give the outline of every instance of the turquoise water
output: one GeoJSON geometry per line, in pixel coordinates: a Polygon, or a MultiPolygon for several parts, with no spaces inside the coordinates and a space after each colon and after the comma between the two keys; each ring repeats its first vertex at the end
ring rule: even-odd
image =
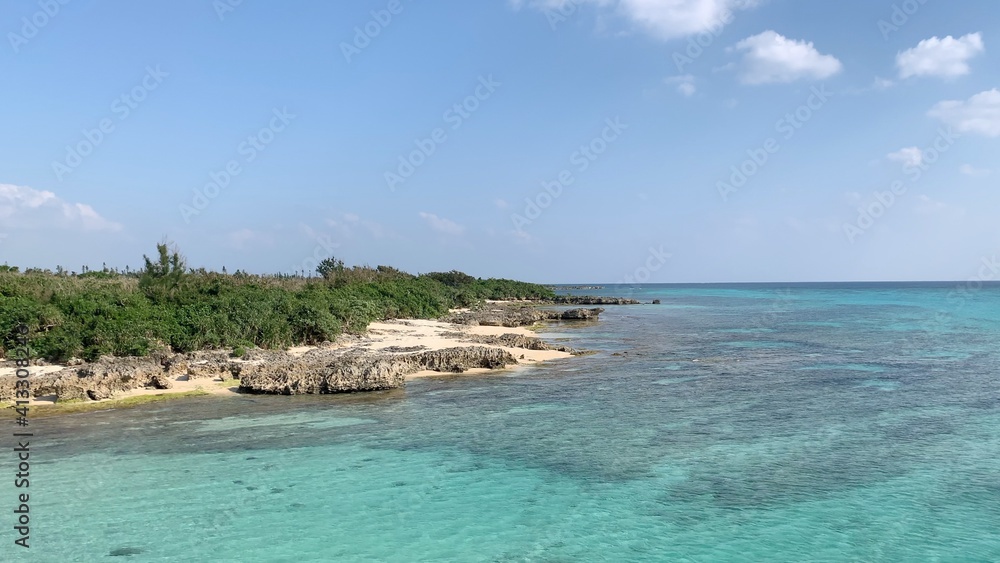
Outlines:
{"type": "Polygon", "coordinates": [[[1000,561],[1000,287],[988,287],[956,300],[952,284],[908,286],[651,286],[604,290],[664,304],[608,308],[599,323],[555,330],[572,345],[597,350],[598,354],[498,374],[422,379],[394,392],[331,397],[196,399],[120,412],[94,413],[36,422],[32,472],[32,546],[28,560],[92,562],[129,547],[134,561],[1000,561]]]}

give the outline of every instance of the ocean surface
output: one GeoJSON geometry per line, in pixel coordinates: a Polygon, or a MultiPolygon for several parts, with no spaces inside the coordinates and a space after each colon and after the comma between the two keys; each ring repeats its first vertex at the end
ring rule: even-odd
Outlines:
{"type": "Polygon", "coordinates": [[[1000,561],[1000,285],[934,284],[718,285],[645,285],[574,293],[626,295],[663,304],[609,307],[598,323],[554,326],[552,336],[597,354],[487,375],[433,378],[411,382],[401,391],[343,396],[200,398],[128,410],[33,421],[30,551],[12,545],[13,486],[5,486],[2,560],[69,561],[137,561],[450,561],[473,562],[666,561],[1000,561]]]}

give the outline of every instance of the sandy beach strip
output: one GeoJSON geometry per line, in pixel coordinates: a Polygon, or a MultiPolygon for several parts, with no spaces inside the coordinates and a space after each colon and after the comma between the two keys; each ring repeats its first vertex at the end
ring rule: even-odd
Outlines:
{"type": "MultiPolygon", "coordinates": [[[[459,332],[471,336],[499,336],[505,334],[514,334],[530,337],[537,336],[531,330],[521,327],[469,326],[428,320],[406,320],[372,323],[368,330],[370,343],[364,346],[372,350],[381,350],[394,347],[406,348],[423,346],[423,351],[460,347],[485,346],[474,342],[463,342],[462,337],[454,335],[459,332]]],[[[513,355],[521,365],[572,357],[571,353],[554,350],[533,350],[487,345],[491,347],[504,349],[513,355]]],[[[428,370],[424,370],[407,376],[407,380],[425,377],[452,375],[428,370]]],[[[470,369],[463,374],[485,373],[496,370],[483,369],[470,369]]]]}
{"type": "MultiPolygon", "coordinates": [[[[355,338],[348,344],[327,344],[323,346],[354,348],[370,351],[391,351],[412,349],[413,352],[428,351],[459,347],[485,346],[505,349],[517,359],[519,366],[572,357],[571,353],[554,350],[532,350],[489,345],[462,340],[467,336],[499,336],[505,334],[514,334],[530,337],[536,336],[532,330],[522,327],[470,326],[430,320],[394,320],[371,323],[365,336],[359,339],[355,338]]],[[[196,378],[182,375],[172,379],[172,387],[168,389],[139,388],[118,394],[114,397],[97,403],[113,402],[136,397],[187,393],[198,391],[213,395],[238,395],[239,380],[224,381],[220,379],[196,378]]],[[[406,376],[407,380],[429,377],[472,375],[500,371],[478,368],[458,374],[425,370],[406,376]]],[[[67,366],[35,366],[31,368],[32,377],[54,373],[67,366]]],[[[55,395],[31,398],[29,405],[50,405],[55,403],[55,395]]],[[[300,346],[286,350],[291,355],[300,356],[318,347],[312,346],[300,346]]],[[[15,367],[0,367],[0,377],[15,376],[15,367]]]]}

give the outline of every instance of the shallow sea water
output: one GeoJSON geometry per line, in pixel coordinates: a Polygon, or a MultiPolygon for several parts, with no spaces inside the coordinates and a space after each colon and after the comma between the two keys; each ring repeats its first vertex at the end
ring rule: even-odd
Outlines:
{"type": "Polygon", "coordinates": [[[663,299],[663,305],[609,307],[599,323],[552,327],[569,345],[597,350],[598,354],[493,374],[423,379],[391,392],[347,396],[199,398],[117,412],[101,412],[33,422],[31,497],[32,545],[27,561],[95,561],[124,550],[131,561],[999,561],[1000,547],[1000,287],[988,287],[956,300],[952,284],[919,285],[739,286],[644,286],[628,292],[641,300],[663,299]]]}

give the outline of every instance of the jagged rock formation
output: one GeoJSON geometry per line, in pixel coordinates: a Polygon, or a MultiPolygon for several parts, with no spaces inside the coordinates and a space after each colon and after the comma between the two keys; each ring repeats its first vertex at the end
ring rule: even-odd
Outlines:
{"type": "Polygon", "coordinates": [[[138,388],[145,387],[166,388],[172,385],[164,368],[155,358],[118,358],[102,357],[97,362],[66,368],[54,374],[47,381],[44,377],[37,386],[36,394],[56,394],[59,400],[76,399],[85,399],[98,400],[110,398],[116,394],[138,388]]]}
{"type": "Polygon", "coordinates": [[[320,394],[391,389],[400,387],[404,384],[405,376],[423,370],[460,373],[472,368],[498,369],[517,363],[517,359],[501,348],[478,347],[461,347],[407,354],[375,353],[347,353],[325,360],[315,357],[297,361],[261,364],[244,364],[240,381],[240,390],[245,392],[293,395],[298,394],[320,394]]]}
{"type": "Polygon", "coordinates": [[[445,321],[457,324],[470,325],[516,327],[534,324],[541,321],[550,320],[595,320],[605,310],[601,308],[583,309],[573,309],[561,311],[544,310],[529,306],[495,306],[487,305],[476,309],[454,313],[445,318],[445,321]]]}
{"type": "Polygon", "coordinates": [[[502,349],[482,346],[474,347],[459,347],[425,352],[403,357],[415,367],[414,371],[427,370],[446,372],[461,373],[471,368],[501,369],[509,365],[517,364],[517,360],[508,352],[502,349]]]}
{"type": "Polygon", "coordinates": [[[557,318],[561,320],[597,320],[600,313],[604,312],[604,308],[595,308],[587,309],[579,308],[577,309],[573,309],[562,312],[557,318]]]}
{"type": "Polygon", "coordinates": [[[402,362],[395,362],[389,357],[345,357],[339,361],[328,363],[310,359],[288,359],[278,362],[243,364],[240,376],[240,390],[246,392],[292,395],[299,394],[321,394],[358,391],[371,391],[401,387],[410,367],[402,362]]]}
{"type": "Polygon", "coordinates": [[[0,377],[0,401],[13,401],[16,395],[15,390],[15,385],[16,377],[12,376],[7,376],[5,377],[0,377]]]}
{"type": "MultiPolygon", "coordinates": [[[[93,363],[64,368],[58,372],[32,377],[34,396],[56,395],[58,401],[108,399],[120,393],[140,388],[170,389],[173,385],[173,378],[180,375],[196,378],[240,379],[240,391],[253,393],[300,394],[318,394],[380,390],[402,387],[407,375],[423,370],[460,373],[473,368],[497,369],[516,364],[517,360],[509,352],[497,347],[475,346],[416,352],[404,348],[371,352],[333,348],[318,348],[300,356],[278,351],[253,350],[245,361],[230,358],[226,352],[205,352],[156,358],[103,358],[93,363]]],[[[14,396],[14,377],[0,378],[0,400],[12,400],[14,396]]]]}
{"type": "MultiPolygon", "coordinates": [[[[183,374],[193,378],[204,377],[230,379],[233,373],[239,371],[239,365],[223,351],[208,351],[189,354],[157,355],[146,357],[103,357],[94,362],[67,366],[56,372],[31,377],[33,396],[55,395],[58,400],[100,400],[110,398],[120,393],[140,388],[171,389],[174,384],[174,378],[183,374]]],[[[1,377],[0,382],[0,401],[13,399],[14,378],[1,377]]]]}
{"type": "Polygon", "coordinates": [[[555,298],[553,302],[557,304],[582,305],[625,305],[642,304],[637,300],[628,298],[614,297],[580,296],[560,295],[555,298]]]}
{"type": "Polygon", "coordinates": [[[455,335],[466,341],[479,343],[494,346],[499,346],[509,348],[518,348],[530,350],[551,350],[564,352],[576,355],[581,355],[584,353],[567,346],[557,346],[551,345],[536,337],[532,337],[511,333],[507,333],[500,335],[471,335],[460,333],[446,333],[446,335],[455,335]]]}
{"type": "Polygon", "coordinates": [[[549,350],[553,349],[546,343],[540,339],[535,337],[524,336],[519,334],[507,333],[500,335],[482,335],[470,334],[459,332],[448,332],[441,336],[457,338],[463,341],[498,346],[513,348],[521,348],[531,350],[549,350]]]}

